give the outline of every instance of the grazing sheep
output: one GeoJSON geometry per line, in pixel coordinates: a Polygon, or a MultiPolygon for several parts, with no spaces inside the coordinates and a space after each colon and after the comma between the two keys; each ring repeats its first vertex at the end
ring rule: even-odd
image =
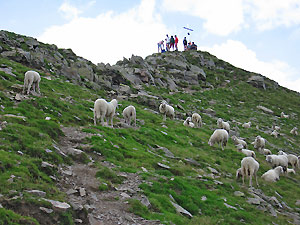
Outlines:
{"type": "Polygon", "coordinates": [[[192,119],[191,117],[187,117],[187,118],[183,123],[184,126],[194,128],[195,126],[193,122],[192,121],[191,123],[192,119]]]}
{"type": "Polygon", "coordinates": [[[256,155],[254,151],[246,149],[240,149],[239,152],[240,152],[246,155],[246,156],[256,158],[256,155]]]}
{"type": "Polygon", "coordinates": [[[257,136],[255,140],[252,144],[255,146],[253,147],[259,151],[257,152],[263,153],[263,150],[265,146],[265,139],[260,136],[257,136]]]}
{"type": "Polygon", "coordinates": [[[298,167],[299,167],[299,161],[297,156],[292,154],[288,154],[287,156],[288,160],[288,164],[290,164],[294,170],[295,169],[298,167]]]}
{"type": "Polygon", "coordinates": [[[224,129],[228,132],[230,131],[230,126],[228,122],[224,122],[223,119],[219,118],[217,121],[217,125],[219,128],[224,129]]]}
{"type": "Polygon", "coordinates": [[[281,128],[279,126],[273,125],[272,128],[274,130],[279,131],[281,128]]]}
{"type": "Polygon", "coordinates": [[[287,168],[287,174],[293,173],[295,176],[296,173],[294,169],[287,168]]]}
{"type": "Polygon", "coordinates": [[[226,147],[228,140],[228,136],[229,136],[227,131],[224,129],[216,129],[212,135],[211,136],[208,142],[209,145],[212,146],[216,143],[218,143],[222,146],[221,147],[223,151],[225,146],[226,147]]]}
{"type": "MultiPolygon", "coordinates": [[[[236,180],[238,180],[241,176],[242,178],[242,169],[240,168],[239,167],[236,171],[236,180]]],[[[249,174],[248,173],[248,175],[249,175],[249,174]]]]}
{"type": "Polygon", "coordinates": [[[263,149],[262,152],[264,155],[271,155],[273,153],[268,149],[263,149]]]}
{"type": "Polygon", "coordinates": [[[249,186],[252,187],[252,176],[254,176],[256,180],[256,184],[258,188],[259,185],[257,179],[257,172],[259,168],[259,164],[254,158],[250,157],[244,157],[241,162],[241,172],[243,183],[244,186],[244,180],[246,175],[246,177],[250,176],[249,182],[249,186]]]}
{"type": "Polygon", "coordinates": [[[192,116],[192,122],[194,123],[195,127],[195,128],[199,128],[202,127],[203,123],[202,125],[202,120],[201,116],[197,113],[193,113],[192,116]]]}
{"type": "Polygon", "coordinates": [[[286,172],[288,165],[288,160],[287,156],[283,155],[267,155],[266,157],[266,161],[270,163],[273,169],[274,168],[278,166],[282,166],[283,170],[286,172]]]}
{"type": "Polygon", "coordinates": [[[287,155],[284,151],[280,150],[278,153],[278,155],[283,155],[287,156],[287,155]]]}
{"type": "Polygon", "coordinates": [[[250,121],[248,122],[243,124],[242,126],[243,128],[247,128],[247,129],[251,127],[251,122],[250,121]]]}
{"type": "Polygon", "coordinates": [[[284,112],[281,112],[281,118],[289,118],[289,115],[285,115],[284,112]]]}
{"type": "Polygon", "coordinates": [[[130,126],[131,124],[132,119],[134,123],[134,128],[136,125],[136,110],[134,106],[130,105],[126,107],[123,111],[123,113],[122,113],[125,120],[125,123],[129,125],[130,126]]]}
{"type": "Polygon", "coordinates": [[[277,130],[273,130],[271,134],[273,136],[276,138],[278,137],[279,133],[277,130]]]}
{"type": "Polygon", "coordinates": [[[23,93],[24,95],[26,87],[27,89],[27,96],[29,93],[31,88],[31,86],[33,91],[39,93],[40,95],[39,81],[40,83],[41,78],[38,72],[34,71],[27,71],[25,74],[24,80],[23,93]]]}
{"type": "Polygon", "coordinates": [[[298,134],[297,130],[299,129],[296,127],[294,127],[290,132],[291,134],[297,136],[298,134]]]}
{"type": "Polygon", "coordinates": [[[279,180],[280,174],[284,173],[283,172],[283,170],[282,166],[277,166],[276,168],[272,169],[269,170],[262,175],[262,179],[263,179],[268,182],[275,182],[279,180]]]}
{"type": "Polygon", "coordinates": [[[108,125],[109,123],[109,119],[111,122],[111,127],[113,127],[113,117],[115,114],[116,109],[118,105],[118,103],[116,99],[114,99],[110,102],[108,102],[104,99],[97,99],[94,104],[94,125],[96,125],[96,122],[100,117],[101,121],[101,125],[104,126],[104,119],[105,117],[108,125]]]}
{"type": "Polygon", "coordinates": [[[243,140],[239,138],[234,135],[234,136],[231,137],[231,138],[236,146],[240,144],[244,147],[242,148],[247,148],[247,143],[243,140]]]}
{"type": "Polygon", "coordinates": [[[163,118],[164,122],[166,120],[166,116],[171,117],[169,118],[174,119],[175,117],[175,111],[173,107],[169,105],[166,101],[162,101],[161,105],[160,103],[159,109],[160,113],[161,113],[165,116],[163,118]]]}

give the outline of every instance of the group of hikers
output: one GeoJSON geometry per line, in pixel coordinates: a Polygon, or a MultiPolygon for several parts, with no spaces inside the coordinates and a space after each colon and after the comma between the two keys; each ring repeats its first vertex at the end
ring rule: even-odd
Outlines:
{"type": "MultiPolygon", "coordinates": [[[[178,39],[177,35],[176,35],[169,37],[169,36],[167,33],[165,40],[162,40],[156,44],[158,44],[158,52],[160,52],[162,53],[166,51],[171,51],[171,49],[178,51],[178,43],[179,39],[178,39]],[[163,44],[165,43],[166,45],[163,44]]],[[[193,42],[190,41],[188,42],[185,36],[183,42],[184,47],[184,51],[189,50],[197,50],[197,45],[193,42]]]]}

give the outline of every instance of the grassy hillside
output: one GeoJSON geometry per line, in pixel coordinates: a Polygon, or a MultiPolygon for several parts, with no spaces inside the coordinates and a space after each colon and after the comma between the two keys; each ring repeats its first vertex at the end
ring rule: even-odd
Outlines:
{"type": "MultiPolygon", "coordinates": [[[[166,224],[273,224],[286,224],[293,219],[280,213],[275,218],[267,211],[259,210],[256,205],[249,204],[246,199],[251,196],[248,190],[248,180],[246,188],[235,180],[235,172],[244,156],[237,151],[231,140],[223,152],[218,146],[211,147],[206,143],[216,127],[216,118],[220,117],[230,122],[232,129],[247,141],[249,148],[253,150],[251,143],[258,134],[269,142],[266,147],[276,154],[279,149],[299,155],[300,138],[289,133],[294,126],[299,127],[300,108],[299,104],[300,96],[296,93],[283,88],[265,90],[256,88],[245,82],[249,73],[229,66],[223,70],[205,70],[208,82],[216,88],[207,90],[194,85],[188,94],[182,90],[173,93],[166,89],[151,86],[143,88],[150,94],[169,101],[172,106],[182,105],[176,111],[183,113],[199,112],[205,125],[199,129],[185,128],[180,120],[162,122],[162,116],[151,111],[147,105],[139,104],[139,97],[120,102],[120,106],[117,110],[119,114],[114,120],[115,125],[121,120],[121,111],[130,104],[137,108],[138,129],[110,128],[93,125],[93,102],[100,97],[110,99],[112,96],[104,91],[94,91],[68,82],[62,77],[41,72],[41,96],[30,96],[18,102],[13,98],[21,91],[25,72],[30,69],[22,65],[0,57],[0,65],[13,68],[14,77],[0,70],[0,121],[2,128],[0,132],[0,205],[0,224],[42,224],[52,219],[43,220],[23,208],[50,207],[48,202],[27,192],[27,190],[40,190],[46,192],[45,198],[64,202],[66,198],[65,193],[60,192],[53,177],[60,178],[56,168],[41,167],[43,161],[54,165],[75,163],[72,157],[64,157],[55,148],[63,134],[61,127],[74,126],[88,133],[98,134],[84,141],[93,147],[85,152],[88,155],[98,151],[108,161],[117,166],[113,169],[103,168],[98,161],[99,170],[98,177],[101,183],[98,190],[104,192],[118,186],[122,179],[118,176],[119,172],[138,173],[145,182],[140,185],[141,192],[145,194],[152,205],[148,208],[132,198],[129,202],[131,211],[147,219],[157,219],[166,224]],[[181,206],[192,214],[193,219],[177,213],[171,202],[171,197],[181,206]],[[277,139],[269,134],[273,123],[281,127],[280,135],[277,139]],[[267,114],[256,108],[259,104],[274,111],[273,115],[267,114]],[[251,129],[244,129],[240,123],[252,121],[251,129]],[[204,113],[209,107],[217,114],[212,117],[204,113]],[[174,157],[168,157],[160,146],[164,147],[173,153],[174,157]],[[282,111],[292,116],[288,119],[279,118],[282,111]],[[235,190],[245,193],[244,197],[234,196],[235,190]],[[158,163],[169,165],[169,169],[161,168],[158,163]],[[218,173],[213,175],[209,167],[216,169],[218,173]],[[241,72],[230,73],[233,68],[241,72]],[[51,116],[50,120],[44,119],[51,116]]],[[[261,180],[260,176],[270,168],[263,155],[256,153],[260,168],[258,172],[261,191],[268,196],[273,196],[291,208],[275,209],[293,213],[297,212],[296,200],[300,199],[299,174],[286,176],[282,176],[278,183],[268,184],[261,180]],[[275,192],[279,193],[283,198],[278,197],[275,192]]],[[[54,212],[61,224],[74,224],[75,212],[69,209],[67,212],[54,212]]]]}

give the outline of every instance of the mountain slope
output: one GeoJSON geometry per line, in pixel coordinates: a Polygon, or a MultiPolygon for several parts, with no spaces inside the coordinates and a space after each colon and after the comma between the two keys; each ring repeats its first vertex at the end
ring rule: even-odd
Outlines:
{"type": "Polygon", "coordinates": [[[30,38],[2,31],[0,66],[0,127],[0,177],[1,181],[0,194],[0,224],[72,224],[77,221],[86,224],[100,222],[104,224],[126,223],[157,224],[157,220],[165,224],[272,224],[299,223],[299,209],[295,202],[300,199],[299,174],[282,176],[277,183],[267,184],[259,177],[270,168],[262,154],[256,153],[260,168],[258,172],[260,188],[248,189],[235,180],[235,173],[244,155],[237,151],[231,139],[223,152],[218,146],[211,147],[206,143],[216,127],[216,121],[219,117],[231,123],[231,134],[245,138],[249,149],[254,150],[252,143],[258,134],[268,141],[266,147],[276,154],[280,150],[299,155],[300,138],[289,133],[291,129],[299,126],[299,95],[260,75],[251,73],[235,67],[205,52],[174,52],[163,54],[154,54],[143,59],[137,56],[125,59],[112,66],[100,64],[95,65],[77,56],[70,50],[63,50],[34,41],[30,38]],[[100,97],[109,100],[116,96],[119,100],[118,114],[114,120],[114,129],[93,125],[93,102],[100,97]],[[31,95],[27,96],[20,95],[25,72],[30,69],[38,70],[42,76],[40,96],[31,95]],[[137,128],[129,128],[124,125],[121,111],[131,103],[137,110],[137,128]],[[164,98],[176,109],[176,119],[163,122],[157,107],[164,98]],[[187,128],[182,125],[184,119],[195,111],[201,114],[204,124],[200,129],[187,128]],[[49,199],[68,203],[73,207],[66,210],[51,203],[49,199]],[[281,127],[278,139],[270,135],[274,124],[281,127]],[[92,178],[79,171],[85,168],[97,177],[92,178]],[[177,213],[174,203],[184,208],[188,212],[177,213]],[[249,121],[253,122],[250,129],[244,129],[241,124],[249,121]],[[96,207],[99,202],[108,206],[107,211],[96,207]],[[279,118],[282,111],[291,117],[287,119],[279,118]],[[257,106],[263,106],[272,111],[267,111],[257,106]],[[38,194],[29,190],[39,190],[38,194]]]}

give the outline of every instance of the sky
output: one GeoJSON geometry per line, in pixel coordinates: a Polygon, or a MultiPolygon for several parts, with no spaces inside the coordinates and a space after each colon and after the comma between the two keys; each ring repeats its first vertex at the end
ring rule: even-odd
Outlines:
{"type": "Polygon", "coordinates": [[[165,38],[166,34],[179,36],[179,50],[183,50],[182,39],[186,37],[197,44],[199,50],[207,51],[221,59],[243,69],[261,74],[294,91],[300,92],[300,0],[169,0],[125,0],[121,1],[107,0],[0,0],[0,30],[5,30],[36,38],[42,42],[56,45],[60,48],[71,48],[76,54],[96,63],[108,63],[112,65],[124,58],[130,58],[132,54],[144,57],[153,53],[157,52],[157,43],[165,38]],[[193,29],[190,34],[182,27],[187,27],[193,29]]]}

